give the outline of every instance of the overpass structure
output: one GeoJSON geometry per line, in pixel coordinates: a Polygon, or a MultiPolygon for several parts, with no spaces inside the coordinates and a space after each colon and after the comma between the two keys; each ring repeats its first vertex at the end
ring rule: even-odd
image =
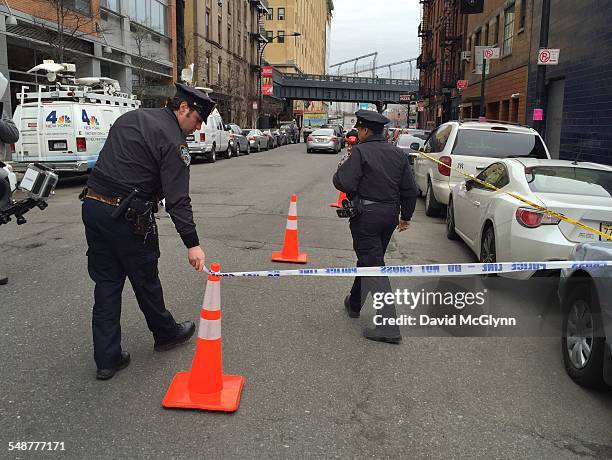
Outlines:
{"type": "Polygon", "coordinates": [[[400,95],[417,94],[419,87],[419,80],[413,80],[327,75],[293,74],[282,73],[274,69],[273,76],[273,96],[280,99],[291,100],[302,100],[340,102],[367,102],[375,104],[381,112],[383,104],[393,104],[400,103],[400,95]]]}

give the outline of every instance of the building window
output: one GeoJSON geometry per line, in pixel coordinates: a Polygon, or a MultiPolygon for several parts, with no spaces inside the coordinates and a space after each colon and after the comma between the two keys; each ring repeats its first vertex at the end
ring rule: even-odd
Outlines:
{"type": "Polygon", "coordinates": [[[285,32],[280,30],[278,32],[278,37],[277,42],[280,43],[285,43],[285,32]]]}
{"type": "Polygon", "coordinates": [[[131,21],[138,23],[165,35],[167,34],[167,0],[129,0],[129,17],[131,21]]]}
{"type": "Polygon", "coordinates": [[[228,51],[232,52],[232,39],[231,26],[228,26],[227,31],[228,35],[227,40],[227,47],[228,51]]]}
{"type": "Polygon", "coordinates": [[[499,29],[500,19],[498,15],[495,20],[495,26],[494,31],[495,29],[494,45],[497,45],[499,42],[499,29]]]}
{"type": "Polygon", "coordinates": [[[222,43],[222,19],[220,15],[218,18],[218,38],[217,42],[220,46],[222,43]]]}
{"type": "Polygon", "coordinates": [[[120,7],[120,0],[101,0],[100,3],[100,7],[113,11],[117,13],[120,13],[121,8],[120,7]]]}
{"type": "Polygon", "coordinates": [[[237,41],[237,53],[240,57],[242,55],[241,48],[242,41],[241,40],[241,34],[242,33],[238,32],[237,41]]]}
{"type": "Polygon", "coordinates": [[[266,16],[266,20],[273,20],[273,8],[269,8],[267,13],[266,16]]]}
{"type": "Polygon", "coordinates": [[[91,14],[91,0],[64,0],[63,5],[66,8],[89,15],[91,14]]]}
{"type": "Polygon", "coordinates": [[[512,51],[514,33],[515,13],[515,6],[513,5],[505,10],[504,15],[504,30],[503,53],[504,56],[511,55],[512,51]]]}
{"type": "Polygon", "coordinates": [[[527,2],[527,0],[521,0],[520,11],[520,20],[519,25],[521,29],[524,29],[526,20],[527,2]]]}
{"type": "Polygon", "coordinates": [[[205,62],[206,64],[205,72],[206,74],[206,83],[210,83],[210,75],[211,69],[210,60],[210,56],[206,56],[205,62]]]}
{"type": "Polygon", "coordinates": [[[278,8],[277,13],[277,19],[280,20],[285,20],[285,8],[278,8]]]}
{"type": "Polygon", "coordinates": [[[247,37],[245,34],[244,40],[244,44],[243,55],[246,60],[248,50],[248,46],[247,37]]]}
{"type": "Polygon", "coordinates": [[[205,35],[206,39],[210,39],[210,12],[207,11],[205,14],[205,35]]]}
{"type": "Polygon", "coordinates": [[[265,33],[266,38],[268,42],[271,42],[273,37],[273,31],[271,31],[267,30],[265,33]]]}
{"type": "Polygon", "coordinates": [[[222,59],[220,58],[218,59],[217,72],[217,83],[220,84],[221,82],[221,67],[222,59]]]}

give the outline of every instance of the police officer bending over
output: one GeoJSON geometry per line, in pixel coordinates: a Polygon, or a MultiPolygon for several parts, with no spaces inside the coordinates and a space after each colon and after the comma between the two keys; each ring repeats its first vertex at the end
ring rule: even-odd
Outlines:
{"type": "MultiPolygon", "coordinates": [[[[353,246],[358,259],[357,267],[385,265],[384,256],[391,237],[396,227],[400,232],[407,229],[416,205],[417,190],[408,156],[398,148],[388,143],[382,134],[384,125],[391,120],[376,112],[365,110],[356,111],[359,143],[353,146],[351,155],[341,164],[333,178],[333,184],[337,189],[346,193],[356,213],[350,220],[350,228],[353,240],[353,246]]],[[[345,299],[344,304],[349,317],[356,319],[369,292],[390,292],[391,286],[388,277],[356,277],[350,293],[345,299]]],[[[398,326],[385,324],[364,330],[364,336],[372,340],[393,343],[400,343],[401,334],[398,326]]],[[[395,304],[385,305],[378,313],[384,318],[396,318],[395,304]]]]}
{"type": "Polygon", "coordinates": [[[176,83],[177,91],[174,99],[169,100],[165,108],[133,110],[119,117],[113,125],[81,197],[83,201],[82,214],[88,246],[88,271],[95,284],[92,323],[95,361],[98,369],[96,377],[101,380],[111,379],[116,372],[129,364],[130,354],[121,348],[121,296],[126,277],[130,281],[149,328],[154,335],[154,351],[166,351],[188,340],[196,329],[191,320],[178,324],[166,308],[158,272],[159,242],[154,215],[158,200],[165,198],[165,207],[186,247],[189,263],[198,271],[204,271],[205,255],[200,245],[194,221],[189,193],[189,168],[190,158],[185,136],[200,128],[214,107],[214,102],[204,92],[176,83]]]}

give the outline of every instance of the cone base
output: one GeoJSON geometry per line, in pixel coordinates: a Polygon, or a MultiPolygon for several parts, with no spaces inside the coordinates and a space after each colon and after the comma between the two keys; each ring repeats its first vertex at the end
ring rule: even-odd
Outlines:
{"type": "Polygon", "coordinates": [[[244,381],[242,376],[222,375],[223,386],[221,391],[214,393],[207,394],[195,393],[190,393],[188,386],[190,377],[190,372],[179,372],[175,376],[162,402],[163,407],[170,408],[176,408],[195,409],[216,411],[235,412],[238,408],[244,381]]]}
{"type": "Polygon", "coordinates": [[[337,203],[333,202],[335,203],[329,203],[330,208],[331,207],[338,208],[342,208],[342,206],[337,203]]]}
{"type": "Polygon", "coordinates": [[[290,257],[283,257],[282,251],[276,251],[278,252],[273,252],[271,260],[277,262],[297,263],[306,264],[307,262],[307,257],[308,257],[306,253],[298,253],[297,257],[292,258],[290,257]]]}

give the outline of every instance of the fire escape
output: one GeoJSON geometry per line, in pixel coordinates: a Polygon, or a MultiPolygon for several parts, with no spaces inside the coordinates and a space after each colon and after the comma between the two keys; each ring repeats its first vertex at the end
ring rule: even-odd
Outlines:
{"type": "Polygon", "coordinates": [[[440,85],[442,93],[450,93],[452,89],[456,88],[457,80],[460,79],[461,63],[460,58],[462,39],[462,34],[461,30],[462,22],[460,18],[458,0],[444,0],[444,12],[438,23],[438,41],[440,48],[440,85]]]}
{"type": "Polygon", "coordinates": [[[433,96],[434,92],[434,81],[433,77],[434,73],[436,60],[433,51],[432,13],[431,10],[433,0],[420,0],[421,8],[421,21],[418,30],[418,35],[420,43],[421,54],[417,60],[417,66],[420,71],[420,95],[421,99],[427,99],[433,96]]]}

